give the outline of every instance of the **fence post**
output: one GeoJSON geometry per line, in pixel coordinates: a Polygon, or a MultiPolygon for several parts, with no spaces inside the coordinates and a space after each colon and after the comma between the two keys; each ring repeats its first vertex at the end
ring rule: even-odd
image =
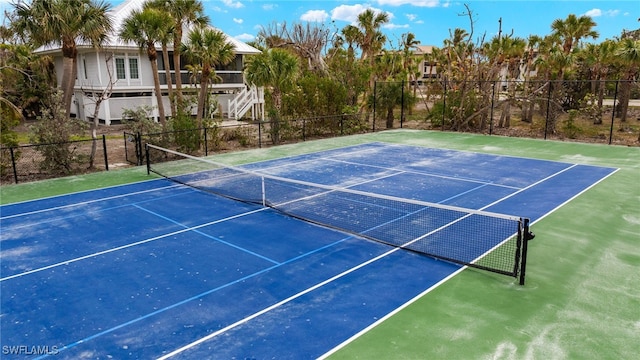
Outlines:
{"type": "Polygon", "coordinates": [[[376,124],[376,101],[377,85],[377,81],[374,81],[373,100],[373,120],[372,132],[375,132],[376,130],[375,126],[376,124]]]}
{"type": "Polygon", "coordinates": [[[17,170],[16,165],[14,152],[14,148],[13,147],[9,147],[10,151],[12,165],[14,177],[15,184],[16,183],[17,185],[18,181],[17,170]]]}
{"type": "Polygon", "coordinates": [[[305,141],[306,141],[305,133],[306,127],[306,119],[303,118],[302,121],[302,140],[305,141]]]}
{"type": "Polygon", "coordinates": [[[208,135],[207,132],[208,128],[206,126],[204,129],[204,142],[205,152],[205,156],[208,156],[208,138],[207,140],[208,135]]]}
{"type": "Polygon", "coordinates": [[[150,160],[149,151],[149,147],[146,143],[145,146],[145,155],[147,171],[147,175],[150,175],[151,171],[150,170],[150,160]]]}
{"type": "Polygon", "coordinates": [[[614,123],[615,116],[616,112],[616,108],[617,96],[618,90],[619,80],[616,80],[616,81],[613,104],[612,109],[612,113],[610,130],[609,139],[609,143],[607,144],[611,145],[612,143],[612,139],[614,123]]]}
{"type": "Polygon", "coordinates": [[[137,164],[138,166],[142,165],[142,146],[141,133],[139,132],[137,132],[135,137],[136,143],[135,148],[136,146],[136,150],[137,164]]]}
{"type": "Polygon", "coordinates": [[[492,96],[491,100],[490,119],[490,131],[489,135],[492,135],[493,125],[493,115],[494,111],[495,93],[496,82],[495,79],[492,83],[492,96]]]}
{"type": "Polygon", "coordinates": [[[405,80],[403,79],[401,83],[401,113],[400,124],[400,128],[403,128],[404,112],[404,88],[405,80]]]}
{"type": "Polygon", "coordinates": [[[442,120],[442,131],[446,130],[445,129],[445,121],[446,107],[447,87],[447,79],[445,76],[444,81],[443,101],[442,120]]]}
{"type": "Polygon", "coordinates": [[[103,150],[104,154],[105,170],[108,171],[109,171],[108,159],[107,154],[107,150],[106,137],[103,133],[102,138],[103,150]]]}
{"type": "Polygon", "coordinates": [[[546,117],[545,122],[544,137],[545,141],[547,138],[548,124],[549,120],[550,102],[551,94],[552,80],[549,80],[548,85],[548,97],[547,102],[546,117]]]}

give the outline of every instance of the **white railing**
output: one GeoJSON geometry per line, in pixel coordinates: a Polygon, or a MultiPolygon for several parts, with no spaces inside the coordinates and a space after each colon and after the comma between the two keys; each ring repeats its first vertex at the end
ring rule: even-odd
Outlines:
{"type": "Polygon", "coordinates": [[[264,103],[264,95],[263,88],[259,88],[255,86],[246,87],[232,99],[228,100],[227,117],[231,119],[237,120],[241,118],[255,105],[264,103]]]}

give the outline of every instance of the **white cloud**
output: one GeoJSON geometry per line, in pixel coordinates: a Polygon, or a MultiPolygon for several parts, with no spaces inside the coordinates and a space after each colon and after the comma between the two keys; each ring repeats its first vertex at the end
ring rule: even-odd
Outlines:
{"type": "Polygon", "coordinates": [[[417,15],[413,14],[406,14],[406,16],[409,20],[410,21],[414,21],[417,17],[417,15]]]}
{"type": "Polygon", "coordinates": [[[300,17],[301,21],[314,22],[323,22],[327,20],[329,16],[329,14],[324,10],[309,10],[300,17]]]}
{"type": "Polygon", "coordinates": [[[238,24],[242,24],[243,23],[243,19],[233,18],[233,21],[238,24]]]}
{"type": "Polygon", "coordinates": [[[262,4],[262,9],[268,11],[274,10],[279,5],[275,4],[264,4],[263,6],[262,4]]]}
{"type": "Polygon", "coordinates": [[[250,34],[244,33],[245,34],[238,35],[234,37],[236,39],[244,42],[248,41],[252,41],[255,40],[255,36],[250,34]]]}
{"type": "MultiPolygon", "coordinates": [[[[345,21],[353,23],[357,22],[357,18],[359,14],[365,11],[370,9],[376,13],[382,13],[385,11],[366,5],[356,4],[354,5],[341,5],[335,8],[331,12],[331,20],[338,20],[345,21]]],[[[386,12],[391,20],[394,16],[391,12],[386,12]]]]}
{"type": "Polygon", "coordinates": [[[222,1],[227,7],[236,8],[240,8],[244,7],[244,3],[243,5],[240,1],[228,0],[222,0],[222,1]]]}
{"type": "Polygon", "coordinates": [[[440,0],[377,0],[378,5],[400,6],[403,5],[410,5],[418,7],[436,7],[440,5],[440,0]]]}
{"type": "Polygon", "coordinates": [[[595,17],[607,16],[612,17],[619,15],[620,11],[618,10],[608,10],[604,11],[600,9],[596,8],[595,8],[586,12],[584,15],[594,18],[595,17]]]}
{"type": "Polygon", "coordinates": [[[407,29],[409,28],[409,24],[400,25],[398,24],[385,24],[381,26],[383,27],[382,28],[390,30],[399,29],[407,29]]]}
{"type": "Polygon", "coordinates": [[[591,17],[598,17],[602,15],[602,11],[599,9],[595,8],[586,12],[584,15],[591,17]]]}
{"type": "Polygon", "coordinates": [[[400,29],[409,28],[409,25],[407,24],[402,25],[394,24],[386,24],[382,26],[383,28],[392,30],[395,29],[400,29]]]}

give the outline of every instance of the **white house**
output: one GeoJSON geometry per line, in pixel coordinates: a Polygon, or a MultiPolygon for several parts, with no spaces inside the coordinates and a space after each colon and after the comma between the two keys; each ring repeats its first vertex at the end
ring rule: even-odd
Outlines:
{"type": "MultiPolygon", "coordinates": [[[[153,109],[153,116],[157,119],[157,105],[151,64],[145,51],[141,51],[137,44],[123,41],[117,37],[124,19],[134,10],[141,9],[146,0],[127,0],[110,11],[114,24],[114,33],[109,36],[100,49],[96,49],[89,44],[78,44],[77,72],[71,113],[82,120],[92,120],[96,101],[93,99],[112,83],[112,95],[102,102],[99,111],[99,122],[107,125],[122,120],[122,114],[124,109],[135,109],[146,104],[153,109]]],[[[251,118],[264,117],[264,100],[263,89],[249,86],[244,82],[243,71],[245,56],[260,53],[260,51],[227,35],[227,40],[235,46],[236,59],[224,68],[215,68],[216,74],[223,80],[219,84],[212,84],[212,90],[218,100],[220,113],[227,118],[236,120],[251,112],[251,118]]],[[[173,79],[177,76],[181,76],[183,91],[193,90],[192,75],[185,68],[187,61],[181,60],[181,68],[177,74],[173,64],[173,49],[169,43],[170,72],[173,79]]],[[[158,66],[165,113],[167,117],[171,115],[165,69],[167,64],[163,64],[161,47],[158,43],[158,66]]],[[[54,59],[59,84],[61,82],[63,63],[61,46],[43,46],[37,53],[51,55],[54,59]]],[[[188,33],[188,28],[184,32],[185,40],[188,33]]]]}
{"type": "Polygon", "coordinates": [[[421,75],[417,80],[420,85],[424,81],[428,81],[439,77],[439,74],[437,72],[436,63],[429,60],[425,55],[430,55],[433,51],[434,46],[430,45],[417,45],[413,51],[414,55],[419,57],[420,61],[419,68],[421,75]]]}

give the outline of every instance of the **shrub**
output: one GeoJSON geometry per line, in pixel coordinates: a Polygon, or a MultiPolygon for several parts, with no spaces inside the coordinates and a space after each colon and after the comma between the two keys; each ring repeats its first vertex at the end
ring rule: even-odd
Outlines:
{"type": "Polygon", "coordinates": [[[76,119],[67,118],[61,91],[57,91],[47,100],[48,104],[43,107],[42,114],[37,117],[38,122],[31,127],[31,142],[38,144],[46,144],[38,147],[38,151],[42,154],[43,158],[39,165],[42,170],[53,173],[67,174],[71,173],[74,162],[79,162],[75,154],[75,146],[71,142],[73,135],[83,135],[86,128],[86,123],[76,119]]]}

